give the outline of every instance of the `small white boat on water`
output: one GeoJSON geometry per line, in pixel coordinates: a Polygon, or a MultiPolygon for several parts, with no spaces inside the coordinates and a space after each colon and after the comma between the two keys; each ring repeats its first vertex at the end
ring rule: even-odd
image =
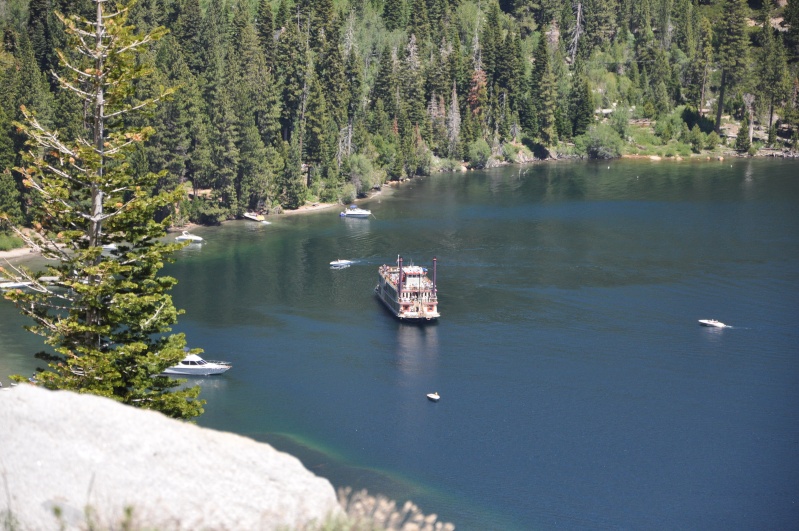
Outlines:
{"type": "Polygon", "coordinates": [[[187,375],[204,376],[224,373],[233,366],[228,362],[220,361],[207,361],[200,357],[194,354],[189,354],[178,364],[164,370],[164,374],[171,375],[187,375]]]}
{"type": "Polygon", "coordinates": [[[701,326],[709,327],[722,328],[728,327],[723,323],[714,319],[700,319],[698,321],[701,326]]]}
{"type": "Polygon", "coordinates": [[[33,282],[25,281],[0,281],[0,290],[15,289],[26,288],[31,286],[33,282]]]}
{"type": "Polygon", "coordinates": [[[351,260],[341,259],[337,259],[339,260],[331,261],[329,266],[333,269],[341,269],[349,267],[353,262],[351,260]]]}
{"type": "Polygon", "coordinates": [[[183,231],[181,235],[178,236],[174,239],[178,242],[201,243],[204,241],[202,237],[198,236],[192,234],[187,231],[183,231]]]}
{"type": "Polygon", "coordinates": [[[426,395],[429,400],[435,402],[439,401],[440,397],[440,396],[437,391],[426,395]]]}
{"type": "Polygon", "coordinates": [[[265,220],[264,215],[253,212],[247,212],[242,215],[247,219],[248,219],[259,222],[263,221],[265,220]]]}
{"type": "Polygon", "coordinates": [[[359,208],[358,206],[353,204],[349,206],[349,208],[344,211],[340,213],[340,217],[357,218],[367,218],[371,215],[371,211],[366,209],[359,208]]]}

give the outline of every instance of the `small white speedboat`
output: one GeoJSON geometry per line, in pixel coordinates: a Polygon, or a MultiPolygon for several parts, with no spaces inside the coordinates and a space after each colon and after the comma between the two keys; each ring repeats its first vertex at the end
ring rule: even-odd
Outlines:
{"type": "Polygon", "coordinates": [[[367,218],[371,215],[371,211],[366,209],[359,208],[358,206],[353,204],[349,208],[344,211],[340,213],[340,217],[359,218],[367,218]]]}
{"type": "Polygon", "coordinates": [[[429,400],[435,402],[439,401],[440,397],[440,396],[437,391],[426,395],[429,400]]]}
{"type": "Polygon", "coordinates": [[[201,243],[204,241],[202,237],[198,236],[192,234],[187,231],[183,231],[181,235],[180,235],[175,238],[177,242],[201,243]]]}
{"type": "Polygon", "coordinates": [[[164,374],[171,375],[188,375],[203,376],[219,374],[223,373],[230,369],[233,365],[228,362],[220,361],[209,361],[205,360],[199,356],[193,354],[189,354],[180,362],[176,365],[168,368],[164,370],[164,374]]]}
{"type": "Polygon", "coordinates": [[[341,269],[349,267],[353,262],[351,260],[341,259],[337,259],[339,260],[331,261],[329,266],[333,269],[341,269]]]}
{"type": "Polygon", "coordinates": [[[700,319],[698,321],[701,326],[720,328],[724,328],[728,326],[718,320],[712,319],[700,319]]]}
{"type": "Polygon", "coordinates": [[[27,281],[0,281],[0,290],[15,289],[26,288],[30,287],[34,283],[27,281]]]}
{"type": "Polygon", "coordinates": [[[247,219],[248,219],[259,222],[263,222],[265,220],[264,215],[253,212],[246,212],[242,215],[247,219]]]}

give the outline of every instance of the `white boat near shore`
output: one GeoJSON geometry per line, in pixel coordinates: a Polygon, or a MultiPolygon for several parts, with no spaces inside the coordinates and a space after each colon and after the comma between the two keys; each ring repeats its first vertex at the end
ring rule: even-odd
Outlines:
{"type": "Polygon", "coordinates": [[[208,361],[194,354],[189,354],[180,362],[176,365],[164,370],[164,374],[171,375],[187,375],[204,376],[220,374],[229,370],[232,366],[229,362],[219,361],[208,361]]]}
{"type": "Polygon", "coordinates": [[[349,206],[349,208],[344,211],[340,213],[340,217],[355,218],[367,218],[371,215],[371,211],[366,209],[359,208],[358,206],[353,204],[349,206]]]}
{"type": "Polygon", "coordinates": [[[15,289],[26,288],[31,286],[33,282],[23,281],[0,281],[0,290],[15,289]]]}
{"type": "Polygon", "coordinates": [[[201,243],[204,241],[202,237],[198,236],[192,234],[187,231],[183,231],[181,235],[178,236],[174,239],[178,242],[201,243]]]}

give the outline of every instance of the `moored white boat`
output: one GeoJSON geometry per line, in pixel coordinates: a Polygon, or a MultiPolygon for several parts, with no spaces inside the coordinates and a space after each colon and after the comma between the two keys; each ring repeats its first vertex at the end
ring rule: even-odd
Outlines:
{"type": "Polygon", "coordinates": [[[178,242],[201,243],[204,241],[202,237],[198,236],[192,234],[187,231],[183,231],[181,235],[180,235],[175,238],[178,242]]]}
{"type": "Polygon", "coordinates": [[[435,402],[437,402],[440,398],[440,394],[439,396],[438,392],[433,392],[435,393],[430,393],[426,395],[429,400],[435,402]]]}
{"type": "Polygon", "coordinates": [[[428,276],[426,268],[414,265],[403,266],[403,259],[399,255],[396,266],[382,265],[379,269],[378,283],[375,289],[375,293],[392,314],[400,320],[418,322],[434,321],[439,318],[436,281],[437,258],[433,258],[433,276],[431,280],[428,276]]]}
{"type": "Polygon", "coordinates": [[[180,362],[176,365],[164,370],[164,374],[171,375],[189,375],[204,376],[224,373],[233,366],[228,362],[206,360],[194,354],[189,354],[180,362]]]}
{"type": "Polygon", "coordinates": [[[29,287],[34,283],[27,281],[0,281],[0,290],[13,289],[25,288],[29,287]]]}
{"type": "Polygon", "coordinates": [[[728,326],[718,320],[712,319],[700,319],[698,321],[701,326],[721,328],[724,328],[728,326]]]}
{"type": "Polygon", "coordinates": [[[340,217],[363,218],[367,218],[371,215],[371,211],[366,209],[359,208],[358,206],[353,204],[349,208],[344,211],[340,213],[340,217]]]}
{"type": "Polygon", "coordinates": [[[243,217],[254,221],[261,222],[265,220],[264,216],[260,214],[252,212],[247,212],[243,214],[243,217]]]}

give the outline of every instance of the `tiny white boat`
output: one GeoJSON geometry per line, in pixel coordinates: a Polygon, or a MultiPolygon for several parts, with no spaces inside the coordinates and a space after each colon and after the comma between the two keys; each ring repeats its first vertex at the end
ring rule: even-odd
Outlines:
{"type": "Polygon", "coordinates": [[[13,289],[26,288],[31,286],[33,282],[25,281],[0,281],[0,290],[13,289]]]}
{"type": "Polygon", "coordinates": [[[114,243],[110,243],[108,244],[102,245],[102,250],[104,251],[111,252],[116,251],[118,250],[118,246],[114,243]]]}
{"type": "Polygon", "coordinates": [[[261,222],[265,220],[264,216],[261,214],[256,213],[252,212],[247,212],[243,214],[243,217],[254,221],[261,222]]]}
{"type": "Polygon", "coordinates": [[[178,364],[164,370],[164,374],[173,375],[189,375],[204,376],[224,373],[233,366],[228,362],[220,361],[207,361],[199,356],[193,354],[189,354],[178,364]]]}
{"type": "Polygon", "coordinates": [[[204,241],[203,238],[192,234],[187,231],[183,231],[181,235],[180,235],[175,238],[178,242],[201,243],[204,241]]]}
{"type": "Polygon", "coordinates": [[[340,217],[363,218],[367,218],[371,215],[371,211],[366,209],[359,208],[358,206],[353,204],[349,208],[344,211],[340,213],[340,217]]]}
{"type": "Polygon", "coordinates": [[[334,261],[330,262],[330,267],[334,269],[341,269],[349,267],[353,262],[350,260],[343,259],[339,259],[334,261]]]}
{"type": "Polygon", "coordinates": [[[724,328],[728,326],[718,320],[712,319],[700,319],[698,321],[701,326],[720,328],[724,328]]]}
{"type": "Polygon", "coordinates": [[[437,391],[433,393],[430,393],[426,395],[429,400],[435,402],[439,401],[440,397],[440,396],[437,391]]]}

